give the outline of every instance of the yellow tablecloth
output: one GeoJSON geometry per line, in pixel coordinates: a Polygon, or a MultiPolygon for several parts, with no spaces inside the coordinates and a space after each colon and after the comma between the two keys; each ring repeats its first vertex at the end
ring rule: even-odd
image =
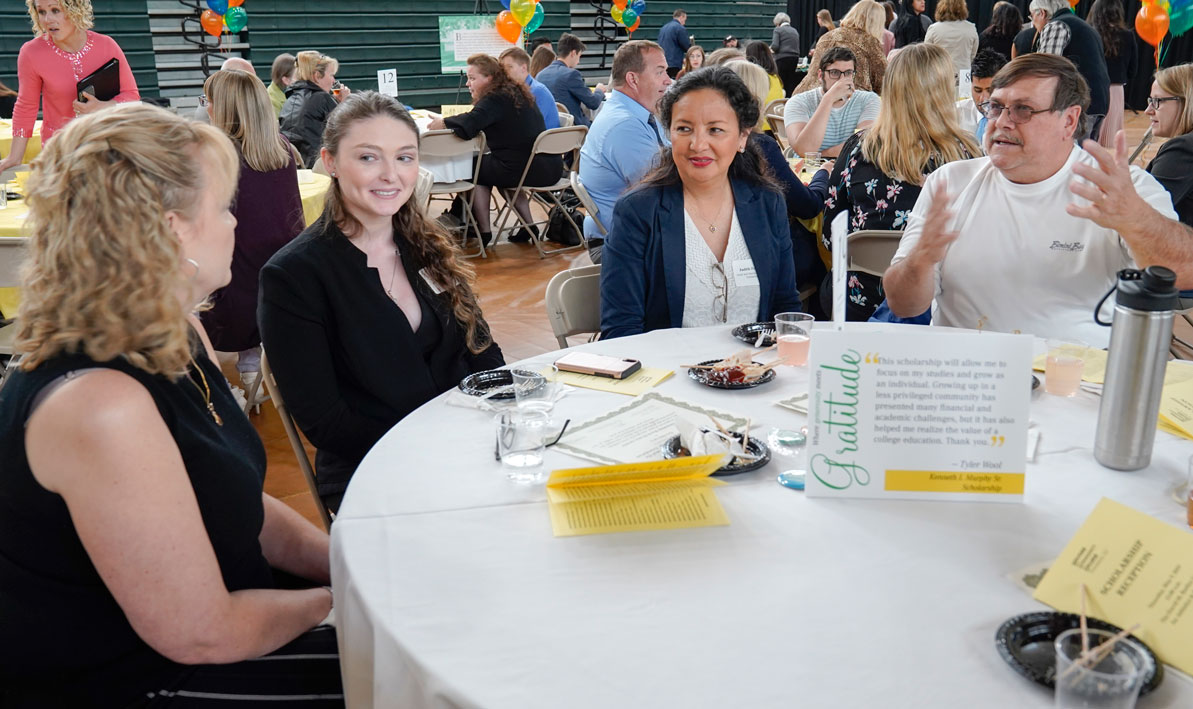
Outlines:
{"type": "MultiPolygon", "coordinates": [[[[299,170],[299,189],[303,207],[305,222],[308,226],[318,218],[323,210],[327,190],[331,182],[330,177],[314,173],[310,170],[299,170]]],[[[0,231],[0,237],[4,233],[0,231]]]]}
{"type": "MultiPolygon", "coordinates": [[[[0,157],[7,157],[11,151],[11,146],[13,137],[12,130],[12,121],[0,118],[0,157]]],[[[40,152],[42,145],[40,133],[42,121],[36,121],[34,131],[27,145],[24,162],[28,163],[40,152]]]]}
{"type": "MultiPolygon", "coordinates": [[[[309,225],[315,221],[323,211],[326,191],[331,182],[329,177],[313,173],[308,170],[299,170],[299,190],[303,206],[305,223],[309,225]]],[[[0,238],[24,236],[22,231],[27,208],[23,199],[9,202],[7,209],[0,209],[0,238]]],[[[7,317],[12,317],[15,313],[20,300],[18,288],[0,288],[0,311],[7,317]]]]}

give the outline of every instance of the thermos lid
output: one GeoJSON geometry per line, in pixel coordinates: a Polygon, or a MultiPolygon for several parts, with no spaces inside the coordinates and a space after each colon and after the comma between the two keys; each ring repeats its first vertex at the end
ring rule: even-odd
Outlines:
{"type": "Polygon", "coordinates": [[[1152,265],[1141,271],[1136,269],[1124,269],[1118,273],[1116,304],[1142,311],[1174,311],[1179,309],[1179,292],[1175,286],[1176,274],[1170,269],[1162,266],[1152,265]]]}

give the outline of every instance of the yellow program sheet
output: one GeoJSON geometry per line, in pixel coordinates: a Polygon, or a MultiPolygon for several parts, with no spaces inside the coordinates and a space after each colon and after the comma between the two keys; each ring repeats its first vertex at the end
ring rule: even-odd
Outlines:
{"type": "Polygon", "coordinates": [[[1193,438],[1193,379],[1172,385],[1166,383],[1163,391],[1159,411],[1159,428],[1186,438],[1193,438]]]}
{"type": "Polygon", "coordinates": [[[549,509],[554,536],[574,536],[615,532],[657,530],[729,525],[729,519],[712,489],[725,483],[707,477],[722,465],[724,456],[708,456],[553,471],[547,483],[549,509]]]}
{"type": "Polygon", "coordinates": [[[1034,598],[1059,610],[1074,613],[1080,612],[1082,583],[1086,589],[1087,614],[1126,628],[1138,623],[1140,627],[1134,634],[1150,646],[1160,659],[1188,673],[1193,671],[1193,607],[1193,534],[1104,497],[1049,569],[1036,589],[1034,598]]]}

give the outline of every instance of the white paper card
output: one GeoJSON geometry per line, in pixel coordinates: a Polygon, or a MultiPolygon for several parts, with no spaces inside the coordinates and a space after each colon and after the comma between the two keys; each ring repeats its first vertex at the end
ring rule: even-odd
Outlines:
{"type": "Polygon", "coordinates": [[[384,95],[394,97],[398,97],[398,86],[396,69],[382,69],[377,72],[378,82],[378,92],[384,95]]]}
{"type": "Polygon", "coordinates": [[[1029,336],[991,333],[939,333],[918,328],[904,332],[867,332],[846,327],[843,331],[816,330],[810,350],[809,463],[806,487],[809,497],[857,497],[904,499],[1021,501],[1024,492],[1033,341],[1029,336]]]}
{"type": "Polygon", "coordinates": [[[848,222],[849,210],[840,212],[833,220],[830,226],[831,241],[833,250],[832,257],[832,321],[839,325],[846,322],[846,308],[845,304],[848,260],[847,256],[848,222]]]}
{"type": "Polygon", "coordinates": [[[735,285],[739,287],[744,286],[755,286],[759,285],[759,280],[752,259],[739,259],[732,262],[732,271],[735,285]]]}

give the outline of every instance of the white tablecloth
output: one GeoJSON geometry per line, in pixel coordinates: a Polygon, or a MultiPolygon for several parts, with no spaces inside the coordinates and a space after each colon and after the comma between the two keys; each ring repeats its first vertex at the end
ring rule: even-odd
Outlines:
{"type": "MultiPolygon", "coordinates": [[[[1024,504],[814,500],[775,484],[778,463],[736,478],[716,492],[732,521],[727,527],[560,538],[552,536],[543,490],[509,484],[494,459],[491,415],[432,400],[392,429],[368,455],[355,475],[332,533],[332,569],[347,696],[351,707],[605,708],[610,707],[1051,707],[1051,693],[1014,673],[997,655],[993,633],[1010,616],[1043,608],[1006,576],[1056,556],[1100,498],[1106,495],[1173,524],[1183,524],[1184,511],[1165,494],[1170,477],[1183,472],[1193,446],[1161,432],[1151,466],[1134,474],[1105,470],[1091,456],[1098,399],[1084,391],[1071,400],[1037,393],[1030,414],[1043,431],[1036,463],[1029,464],[1024,504]]],[[[755,431],[801,426],[805,418],[773,404],[807,388],[804,368],[782,368],[775,383],[740,393],[709,389],[692,382],[681,369],[657,390],[668,395],[752,416],[755,431]]],[[[740,347],[725,327],[666,331],[585,345],[581,349],[642,359],[645,365],[669,367],[727,355],[740,347]]],[[[555,408],[558,416],[580,421],[629,401],[621,395],[573,389],[555,408]]],[[[1144,709],[1193,705],[1193,681],[1170,668],[1161,687],[1139,705],[1144,709]]],[[[548,448],[548,470],[587,464],[548,448]]],[[[523,363],[543,367],[558,356],[554,352],[523,363]]]]}
{"type": "MultiPolygon", "coordinates": [[[[452,158],[442,158],[420,157],[420,166],[427,169],[433,173],[435,182],[448,183],[459,181],[471,181],[473,176],[473,156],[465,155],[452,158]]],[[[421,133],[426,131],[428,126],[432,119],[427,115],[415,115],[415,121],[421,133]]]]}

